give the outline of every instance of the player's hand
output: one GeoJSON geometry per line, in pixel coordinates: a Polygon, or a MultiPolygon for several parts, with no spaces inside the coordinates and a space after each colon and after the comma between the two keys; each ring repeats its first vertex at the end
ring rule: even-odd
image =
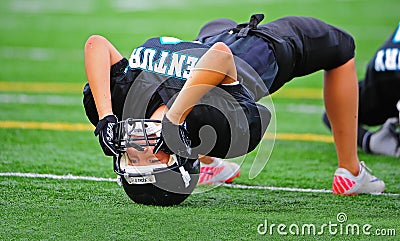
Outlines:
{"type": "Polygon", "coordinates": [[[369,147],[370,151],[374,154],[378,154],[397,157],[400,157],[400,134],[397,128],[399,127],[399,122],[398,118],[389,118],[382,126],[379,130],[375,132],[371,135],[369,143],[369,147]]]}
{"type": "Polygon", "coordinates": [[[156,144],[153,152],[156,154],[160,151],[169,154],[176,154],[182,157],[194,157],[191,147],[191,141],[189,136],[189,132],[187,131],[185,122],[179,125],[172,123],[165,115],[162,121],[162,127],[160,137],[156,144]]]}
{"type": "Polygon", "coordinates": [[[99,121],[94,132],[95,136],[99,136],[99,142],[102,149],[105,155],[110,156],[116,156],[118,155],[115,144],[113,143],[114,135],[114,127],[118,121],[117,117],[114,115],[108,115],[99,121]]]}

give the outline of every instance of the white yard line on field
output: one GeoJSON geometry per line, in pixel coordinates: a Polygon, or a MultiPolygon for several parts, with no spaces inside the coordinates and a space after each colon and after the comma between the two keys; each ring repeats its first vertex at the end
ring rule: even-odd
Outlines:
{"type": "MultiPolygon", "coordinates": [[[[221,186],[237,189],[255,189],[260,190],[281,191],[297,192],[306,193],[332,193],[332,191],[331,190],[321,189],[317,189],[297,188],[282,187],[264,186],[252,186],[237,184],[224,184],[221,186]]],[[[371,195],[388,196],[392,196],[399,197],[400,195],[400,194],[392,193],[375,193],[371,195]]]]}
{"type": "Polygon", "coordinates": [[[38,95],[16,94],[1,94],[0,92],[0,103],[7,103],[30,104],[35,104],[58,105],[62,105],[75,106],[82,105],[82,97],[63,96],[59,95],[38,95]]]}
{"type": "Polygon", "coordinates": [[[69,174],[65,175],[46,174],[30,173],[23,173],[8,172],[4,173],[0,173],[0,176],[5,177],[16,177],[37,178],[57,179],[74,180],[80,180],[93,181],[112,182],[116,182],[117,178],[103,178],[99,177],[81,176],[77,176],[69,174]]]}
{"type": "MultiPolygon", "coordinates": [[[[78,94],[82,93],[84,82],[78,83],[52,82],[29,82],[7,81],[0,81],[0,91],[8,91],[30,93],[53,93],[51,94],[59,93],[63,94],[68,93],[73,93],[78,94]]],[[[307,99],[322,100],[322,88],[283,88],[271,95],[272,99],[280,98],[287,99],[307,99]]],[[[0,58],[23,58],[42,59],[44,60],[53,58],[50,56],[62,54],[60,52],[57,54],[47,49],[31,49],[29,56],[24,52],[24,48],[0,47],[0,58]]],[[[318,107],[314,107],[309,105],[303,105],[299,108],[294,104],[289,108],[298,110],[299,109],[306,109],[307,112],[311,112],[322,111],[318,107]]]]}
{"type": "Polygon", "coordinates": [[[286,107],[285,111],[286,111],[290,113],[297,113],[314,114],[321,114],[323,113],[325,109],[323,105],[319,105],[301,104],[288,104],[286,107]]]}
{"type": "MultiPolygon", "coordinates": [[[[116,182],[117,178],[107,178],[84,176],[76,176],[71,174],[65,175],[46,174],[28,173],[8,172],[0,173],[0,177],[15,177],[38,178],[42,178],[62,180],[81,180],[88,181],[109,182],[116,182]]],[[[258,190],[281,191],[293,192],[308,193],[332,193],[332,190],[318,189],[295,188],[287,187],[260,186],[253,186],[237,184],[224,184],[220,186],[236,189],[254,189],[258,190]]],[[[375,195],[396,197],[400,197],[400,194],[392,193],[376,193],[375,195]]]]}
{"type": "MultiPolygon", "coordinates": [[[[73,96],[57,95],[53,94],[49,95],[43,94],[28,94],[6,93],[0,93],[0,103],[6,103],[29,104],[36,104],[59,105],[78,106],[82,105],[82,100],[83,96],[73,96]]],[[[276,110],[283,111],[290,113],[318,114],[319,115],[324,112],[324,107],[321,105],[299,104],[275,104],[276,110]]],[[[27,90],[31,86],[26,86],[27,90]]]]}
{"type": "Polygon", "coordinates": [[[23,60],[43,61],[47,61],[59,59],[62,57],[63,60],[75,60],[83,58],[83,50],[69,49],[50,48],[34,47],[26,47],[4,46],[0,46],[0,58],[4,59],[23,60]]]}

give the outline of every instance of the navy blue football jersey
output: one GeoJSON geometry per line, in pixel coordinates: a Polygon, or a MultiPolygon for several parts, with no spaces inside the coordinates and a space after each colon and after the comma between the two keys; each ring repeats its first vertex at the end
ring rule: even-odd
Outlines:
{"type": "MultiPolygon", "coordinates": [[[[196,147],[196,152],[219,157],[234,157],[242,155],[254,149],[261,139],[268,125],[270,117],[268,109],[255,103],[254,93],[257,89],[249,89],[240,84],[235,85],[221,85],[209,91],[192,110],[186,119],[187,127],[191,137],[192,145],[196,147]],[[203,129],[202,136],[207,141],[203,142],[199,132],[203,129]],[[205,126],[212,127],[212,131],[203,128],[205,126]],[[214,142],[215,146],[209,146],[214,142]]],[[[211,47],[198,42],[186,42],[172,37],[162,37],[160,38],[152,38],[133,50],[129,60],[127,72],[124,78],[133,80],[126,97],[123,108],[122,119],[131,118],[150,118],[155,109],[163,103],[170,107],[185,83],[191,71],[204,53],[211,47]]],[[[251,75],[258,75],[252,67],[243,60],[235,59],[244,70],[251,75]]],[[[258,76],[259,85],[265,85],[258,76]]],[[[116,81],[116,85],[121,84],[121,81],[116,81]]]]}
{"type": "Polygon", "coordinates": [[[377,51],[369,63],[366,72],[365,79],[359,83],[360,88],[359,121],[362,123],[369,125],[377,125],[382,124],[387,118],[399,116],[396,106],[397,101],[400,100],[400,24],[393,33],[381,47],[377,51]]]}
{"type": "Polygon", "coordinates": [[[148,40],[140,46],[134,49],[129,59],[129,65],[132,70],[141,70],[168,78],[172,78],[168,84],[180,88],[201,56],[216,42],[223,42],[228,45],[235,57],[235,62],[238,74],[238,81],[246,87],[256,101],[263,97],[269,95],[268,90],[272,83],[276,75],[278,68],[272,51],[266,41],[256,36],[248,36],[245,38],[238,38],[234,35],[227,33],[208,39],[206,43],[183,41],[177,38],[169,37],[152,38],[148,40]]]}

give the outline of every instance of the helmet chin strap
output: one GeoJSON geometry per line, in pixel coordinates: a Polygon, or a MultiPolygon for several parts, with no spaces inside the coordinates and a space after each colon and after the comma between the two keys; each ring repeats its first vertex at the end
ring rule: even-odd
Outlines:
{"type": "MultiPolygon", "coordinates": [[[[179,168],[180,174],[181,172],[182,179],[184,183],[186,189],[190,184],[191,178],[189,172],[185,170],[186,169],[182,166],[180,166],[179,168]]],[[[175,154],[171,155],[170,154],[170,159],[167,165],[168,166],[170,166],[174,164],[175,163],[179,164],[179,163],[175,154]]]]}
{"type": "Polygon", "coordinates": [[[183,166],[180,166],[179,169],[181,173],[182,177],[185,187],[186,189],[190,184],[190,182],[191,178],[189,173],[185,169],[183,166]]]}

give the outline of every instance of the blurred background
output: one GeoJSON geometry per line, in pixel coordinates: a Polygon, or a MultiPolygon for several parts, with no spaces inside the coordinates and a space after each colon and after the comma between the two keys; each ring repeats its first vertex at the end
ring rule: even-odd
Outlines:
{"type": "Polygon", "coordinates": [[[241,1],[237,0],[205,0],[201,1],[187,0],[151,0],[147,1],[133,0],[72,0],[68,1],[54,0],[2,0],[0,4],[1,21],[0,54],[1,65],[0,81],[23,82],[83,83],[85,79],[83,63],[83,46],[87,37],[93,34],[102,34],[111,40],[124,56],[128,56],[133,48],[150,37],[163,35],[172,36],[188,40],[194,38],[202,24],[215,18],[232,18],[239,22],[248,21],[249,16],[254,13],[265,13],[265,22],[287,15],[300,15],[316,17],[343,28],[349,32],[355,37],[357,46],[357,57],[361,71],[373,52],[393,30],[399,21],[400,2],[396,0],[386,0],[381,2],[366,0],[269,0],[264,1],[254,0],[241,1]]]}

